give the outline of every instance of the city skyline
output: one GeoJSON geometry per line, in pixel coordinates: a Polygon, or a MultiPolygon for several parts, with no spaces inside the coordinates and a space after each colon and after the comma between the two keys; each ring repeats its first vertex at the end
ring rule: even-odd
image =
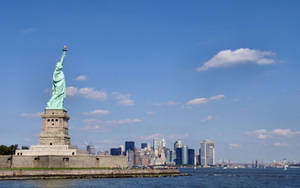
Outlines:
{"type": "Polygon", "coordinates": [[[205,139],[214,140],[216,147],[216,161],[224,159],[235,161],[265,160],[270,161],[286,158],[290,161],[299,159],[300,135],[299,122],[300,97],[299,54],[299,36],[300,27],[296,24],[300,17],[298,1],[287,4],[276,2],[270,8],[268,2],[236,2],[231,6],[224,2],[213,4],[194,1],[184,4],[178,1],[154,2],[144,2],[134,1],[133,5],[122,3],[114,5],[107,1],[86,4],[61,2],[59,6],[53,2],[42,3],[30,1],[19,3],[20,7],[6,1],[0,9],[2,27],[0,34],[1,65],[4,70],[0,76],[4,83],[0,97],[4,108],[1,108],[0,143],[5,145],[16,144],[27,146],[37,143],[41,127],[40,113],[44,110],[50,97],[52,72],[61,52],[61,47],[65,44],[69,49],[64,65],[67,89],[66,107],[71,118],[69,122],[70,127],[71,143],[81,147],[89,143],[96,145],[97,150],[107,150],[117,147],[128,139],[139,143],[150,142],[155,138],[166,139],[168,148],[173,148],[174,141],[181,139],[183,143],[198,151],[201,142],[205,139]],[[269,14],[265,16],[265,8],[269,14]],[[28,87],[29,82],[33,84],[28,87]]]}

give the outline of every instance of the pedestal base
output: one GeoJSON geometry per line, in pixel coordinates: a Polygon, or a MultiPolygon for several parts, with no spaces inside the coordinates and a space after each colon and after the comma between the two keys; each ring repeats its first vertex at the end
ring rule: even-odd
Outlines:
{"type": "Polygon", "coordinates": [[[76,155],[78,150],[75,148],[71,148],[67,145],[33,145],[35,146],[31,146],[29,150],[16,150],[16,155],[31,156],[40,156],[47,155],[64,156],[72,156],[76,155]]]}

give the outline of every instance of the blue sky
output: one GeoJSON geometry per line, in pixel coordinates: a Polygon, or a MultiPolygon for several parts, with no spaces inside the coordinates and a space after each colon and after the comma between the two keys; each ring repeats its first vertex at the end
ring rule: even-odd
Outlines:
{"type": "Polygon", "coordinates": [[[300,32],[300,3],[296,1],[171,1],[10,1],[2,2],[0,8],[0,58],[2,87],[0,94],[1,105],[0,144],[36,145],[41,131],[41,120],[38,113],[43,111],[50,96],[52,74],[56,63],[61,55],[61,48],[65,43],[69,49],[65,60],[64,69],[68,90],[68,96],[65,105],[71,118],[69,122],[72,144],[82,146],[87,143],[95,144],[100,151],[123,144],[125,140],[135,140],[139,146],[142,141],[151,142],[152,137],[166,137],[168,147],[172,147],[175,140],[181,138],[184,144],[198,150],[203,139],[210,139],[216,142],[216,160],[252,161],[256,159],[268,161],[286,159],[299,161],[300,149],[300,88],[299,84],[300,32]]]}

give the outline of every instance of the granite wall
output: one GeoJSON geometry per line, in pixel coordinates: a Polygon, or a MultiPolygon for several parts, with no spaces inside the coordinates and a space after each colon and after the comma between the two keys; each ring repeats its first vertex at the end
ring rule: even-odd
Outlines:
{"type": "Polygon", "coordinates": [[[124,168],[128,167],[128,162],[126,156],[106,156],[84,155],[78,155],[76,156],[0,156],[0,168],[124,168]]]}
{"type": "Polygon", "coordinates": [[[8,155],[0,155],[0,168],[11,168],[12,160],[12,156],[8,155]]]}

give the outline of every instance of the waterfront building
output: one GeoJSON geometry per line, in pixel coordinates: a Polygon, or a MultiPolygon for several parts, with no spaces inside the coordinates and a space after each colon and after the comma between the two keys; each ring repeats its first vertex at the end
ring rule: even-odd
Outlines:
{"type": "Polygon", "coordinates": [[[148,143],[141,143],[141,149],[148,148],[148,143]]]}
{"type": "Polygon", "coordinates": [[[174,150],[176,151],[177,148],[182,148],[182,141],[181,140],[177,140],[174,144],[174,150]]]}
{"type": "Polygon", "coordinates": [[[205,167],[210,166],[214,166],[215,164],[215,147],[214,142],[208,140],[204,140],[201,144],[200,142],[201,148],[201,154],[200,152],[201,158],[201,165],[205,167]]]}
{"type": "Polygon", "coordinates": [[[135,142],[133,141],[126,141],[125,144],[125,152],[126,154],[128,150],[135,151],[135,142]]]}
{"type": "Polygon", "coordinates": [[[124,150],[124,145],[121,144],[120,146],[122,154],[124,154],[125,148],[124,150]]]}
{"type": "Polygon", "coordinates": [[[182,165],[182,152],[183,154],[182,150],[184,149],[180,148],[176,148],[176,157],[175,161],[176,165],[182,165]]]}
{"type": "Polygon", "coordinates": [[[260,164],[258,160],[256,160],[255,163],[255,168],[260,168],[260,164]]]}
{"type": "Polygon", "coordinates": [[[175,152],[173,149],[172,151],[172,155],[171,153],[172,157],[172,162],[176,164],[176,149],[175,152]]]}
{"type": "Polygon", "coordinates": [[[193,149],[188,149],[188,164],[190,165],[194,165],[195,161],[195,150],[193,149]]]}
{"type": "Polygon", "coordinates": [[[171,161],[172,163],[172,151],[169,149],[164,150],[166,151],[166,162],[170,163],[171,161]]]}
{"type": "MultiPolygon", "coordinates": [[[[200,165],[200,154],[196,154],[195,157],[195,165],[200,165]]],[[[199,151],[200,151],[200,150],[199,149],[199,151]]]]}
{"type": "Polygon", "coordinates": [[[128,149],[126,153],[128,158],[128,165],[129,167],[133,167],[135,164],[135,154],[133,150],[128,149]]]}
{"type": "Polygon", "coordinates": [[[120,146],[119,148],[111,148],[110,151],[110,155],[117,156],[122,154],[122,150],[120,146]]]}
{"type": "Polygon", "coordinates": [[[96,151],[95,146],[90,144],[91,145],[87,145],[86,149],[88,153],[88,154],[95,155],[96,153],[96,151]]]}
{"type": "Polygon", "coordinates": [[[153,147],[154,157],[158,157],[159,155],[159,150],[161,147],[161,141],[156,139],[153,139],[153,147]]]}
{"type": "Polygon", "coordinates": [[[187,165],[188,163],[188,148],[185,144],[182,148],[182,163],[183,165],[187,165]]]}
{"type": "Polygon", "coordinates": [[[151,160],[151,164],[154,165],[164,165],[166,162],[166,154],[167,156],[166,149],[166,142],[163,138],[162,140],[157,139],[153,139],[153,151],[151,160]]]}
{"type": "Polygon", "coordinates": [[[161,142],[161,147],[166,148],[166,140],[163,138],[161,142]]]}

